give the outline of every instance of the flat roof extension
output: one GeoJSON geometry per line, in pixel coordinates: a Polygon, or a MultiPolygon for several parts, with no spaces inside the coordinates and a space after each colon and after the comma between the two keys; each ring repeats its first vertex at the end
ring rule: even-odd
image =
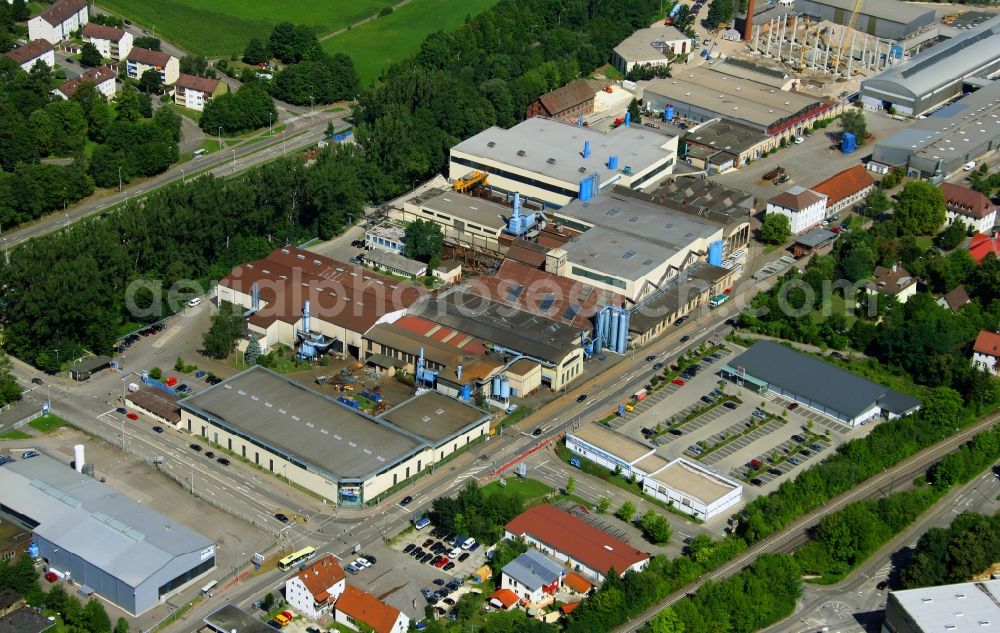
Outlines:
{"type": "Polygon", "coordinates": [[[406,431],[427,439],[437,446],[466,431],[489,420],[493,416],[463,402],[434,391],[428,391],[422,394],[414,396],[394,407],[380,416],[384,420],[406,431]]]}

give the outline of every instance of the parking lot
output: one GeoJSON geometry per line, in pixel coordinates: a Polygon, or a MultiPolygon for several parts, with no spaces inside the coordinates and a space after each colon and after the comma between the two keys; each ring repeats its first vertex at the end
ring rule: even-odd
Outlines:
{"type": "Polygon", "coordinates": [[[770,491],[769,485],[777,485],[783,477],[809,465],[833,446],[868,432],[870,425],[855,429],[802,406],[792,406],[792,401],[769,392],[762,394],[721,380],[718,369],[744,350],[728,343],[718,357],[699,361],[696,375],[682,379],[683,385],[671,383],[634,404],[634,410],[610,421],[608,425],[617,431],[656,447],[657,454],[668,460],[683,456],[747,483],[748,498],[770,491]],[[759,459],[760,467],[751,469],[748,464],[759,459]],[[792,438],[802,436],[803,443],[792,438]]]}
{"type": "Polygon", "coordinates": [[[453,561],[449,553],[454,549],[453,541],[448,544],[433,525],[420,530],[411,530],[387,547],[370,548],[378,556],[376,564],[353,575],[351,582],[364,588],[414,618],[423,617],[425,605],[432,604],[438,611],[438,615],[445,615],[462,593],[479,590],[469,579],[473,571],[484,565],[486,547],[477,543],[467,549],[458,546],[459,554],[453,561]],[[447,556],[447,562],[437,566],[433,562],[437,556],[447,556]],[[419,559],[413,555],[419,549],[422,553],[419,559]]]}

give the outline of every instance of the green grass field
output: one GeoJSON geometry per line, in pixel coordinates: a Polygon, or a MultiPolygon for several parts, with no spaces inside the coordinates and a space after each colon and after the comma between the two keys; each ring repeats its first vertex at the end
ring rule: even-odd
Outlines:
{"type": "Polygon", "coordinates": [[[488,497],[498,491],[503,490],[517,492],[523,496],[527,505],[532,505],[532,501],[540,498],[554,491],[554,489],[540,481],[528,478],[526,480],[516,476],[505,476],[506,486],[501,486],[498,481],[493,481],[482,487],[482,493],[484,497],[488,497]]]}
{"type": "Polygon", "coordinates": [[[324,50],[331,53],[345,53],[352,56],[362,83],[366,87],[377,79],[383,69],[417,51],[420,44],[427,35],[439,30],[450,31],[458,29],[464,22],[467,16],[476,15],[495,4],[498,0],[413,0],[387,16],[322,42],[324,50]]]}
{"type": "Polygon", "coordinates": [[[43,433],[49,433],[67,424],[63,419],[53,414],[46,414],[28,423],[29,426],[43,433]]]}
{"type": "MultiPolygon", "coordinates": [[[[156,36],[170,41],[192,52],[212,57],[242,52],[250,38],[256,37],[265,42],[275,23],[284,21],[312,26],[320,37],[375,14],[382,8],[393,4],[393,0],[297,0],[293,3],[282,0],[257,0],[253,3],[240,0],[102,0],[101,6],[155,32],[156,36]]],[[[473,0],[470,5],[482,4],[481,0],[473,0]]],[[[458,6],[459,2],[450,2],[451,6],[458,6]]]]}
{"type": "Polygon", "coordinates": [[[0,434],[0,440],[18,440],[31,439],[32,436],[17,429],[12,429],[0,434]]]}

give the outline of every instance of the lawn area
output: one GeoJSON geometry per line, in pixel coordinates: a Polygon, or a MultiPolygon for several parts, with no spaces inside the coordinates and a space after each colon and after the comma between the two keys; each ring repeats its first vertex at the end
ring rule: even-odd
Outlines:
{"type": "Polygon", "coordinates": [[[255,37],[265,41],[276,23],[286,21],[310,26],[321,36],[376,14],[382,8],[394,4],[393,0],[298,0],[294,3],[283,0],[259,0],[252,2],[240,0],[102,0],[101,6],[155,32],[156,36],[170,41],[194,53],[212,57],[242,52],[250,39],[255,37]]]}
{"type": "Polygon", "coordinates": [[[29,426],[43,433],[49,433],[67,424],[65,420],[53,414],[46,414],[28,423],[29,426]]]}
{"type": "Polygon", "coordinates": [[[824,321],[832,314],[841,314],[846,316],[846,325],[849,329],[856,319],[852,309],[848,309],[844,297],[833,292],[828,298],[824,305],[811,313],[812,320],[817,323],[824,321]]]}
{"type": "Polygon", "coordinates": [[[18,440],[31,439],[32,436],[21,431],[17,429],[12,429],[0,434],[0,440],[18,440]]]}
{"type": "Polygon", "coordinates": [[[427,35],[438,30],[451,31],[458,29],[469,15],[476,15],[495,4],[497,0],[413,0],[389,15],[337,36],[323,42],[323,49],[330,53],[345,53],[352,56],[363,86],[367,86],[376,80],[381,72],[390,65],[417,51],[420,44],[427,35]]]}
{"type": "Polygon", "coordinates": [[[505,478],[506,485],[502,487],[498,481],[493,481],[482,487],[481,492],[484,497],[488,497],[496,492],[500,490],[512,491],[520,493],[524,498],[527,505],[531,505],[533,501],[553,492],[553,488],[540,481],[528,478],[522,478],[514,476],[505,478]]]}

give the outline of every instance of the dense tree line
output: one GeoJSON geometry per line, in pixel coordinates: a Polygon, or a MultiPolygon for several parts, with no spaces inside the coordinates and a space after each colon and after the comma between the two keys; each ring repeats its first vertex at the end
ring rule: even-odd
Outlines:
{"type": "Polygon", "coordinates": [[[6,52],[11,50],[17,46],[17,31],[18,29],[17,22],[26,22],[30,16],[30,9],[27,4],[27,0],[13,0],[9,3],[4,2],[4,6],[0,6],[0,53],[6,52]]]}
{"type": "MultiPolygon", "coordinates": [[[[205,353],[209,356],[216,359],[225,359],[235,350],[238,339],[246,327],[246,320],[243,316],[243,311],[241,307],[225,301],[220,301],[218,311],[212,318],[212,323],[210,327],[203,335],[203,345],[205,353]]],[[[258,346],[258,357],[260,351],[258,346]]]]}
{"type": "Polygon", "coordinates": [[[524,497],[518,493],[501,489],[488,496],[484,496],[475,481],[469,481],[456,497],[440,496],[433,501],[429,517],[434,524],[450,532],[473,537],[478,541],[486,543],[495,542],[503,538],[503,526],[524,510],[524,497]]]}
{"type": "Polygon", "coordinates": [[[126,84],[117,100],[117,114],[92,84],[83,84],[69,100],[53,96],[50,91],[54,78],[47,66],[38,63],[29,73],[20,69],[12,59],[0,58],[0,227],[8,227],[33,219],[92,194],[94,183],[105,187],[118,186],[120,166],[122,183],[133,177],[159,174],[177,159],[177,144],[180,134],[180,118],[170,110],[162,109],[153,117],[150,99],[126,84]],[[74,163],[68,166],[40,164],[40,159],[47,156],[70,157],[74,163]],[[99,143],[88,160],[83,154],[87,140],[99,143]]]}
{"type": "Polygon", "coordinates": [[[120,617],[114,627],[104,607],[98,599],[92,597],[85,605],[75,596],[67,593],[61,584],[54,584],[47,594],[41,588],[34,563],[30,557],[22,556],[14,560],[0,559],[0,590],[13,590],[22,596],[29,605],[39,607],[43,606],[55,613],[59,613],[64,624],[64,629],[71,633],[128,633],[129,627],[127,621],[120,617]]]}
{"type": "Polygon", "coordinates": [[[261,82],[254,82],[242,86],[237,92],[224,94],[214,98],[205,105],[199,124],[202,129],[211,134],[215,134],[220,128],[227,134],[236,134],[262,128],[279,119],[272,99],[261,82]]]}
{"type": "Polygon", "coordinates": [[[638,28],[646,27],[660,4],[652,0],[599,2],[592,0],[571,0],[557,4],[534,0],[503,0],[486,12],[472,18],[455,33],[436,32],[427,37],[416,55],[385,70],[381,84],[366,91],[360,100],[358,139],[372,162],[381,165],[397,193],[411,186],[413,180],[443,170],[450,146],[492,125],[508,127],[521,120],[529,102],[545,92],[563,85],[609,60],[611,48],[638,28]]]}
{"type": "MultiPolygon", "coordinates": [[[[341,145],[323,152],[314,166],[306,167],[297,159],[282,159],[254,169],[236,178],[224,180],[205,177],[167,188],[105,216],[77,223],[65,230],[37,238],[10,251],[10,264],[2,264],[0,274],[9,289],[1,309],[7,348],[21,359],[52,372],[58,367],[57,357],[64,360],[82,349],[108,354],[121,327],[139,320],[151,321],[181,308],[179,300],[164,306],[150,290],[125,295],[130,282],[142,279],[166,290],[179,280],[208,280],[226,275],[234,265],[266,255],[277,246],[341,228],[362,213],[363,201],[375,198],[379,177],[369,177],[368,167],[355,146],[341,145]]],[[[117,170],[106,169],[102,177],[117,177],[117,170]]]]}
{"type": "Polygon", "coordinates": [[[948,528],[931,528],[920,537],[912,557],[901,570],[899,580],[904,589],[951,584],[969,581],[971,577],[984,571],[1000,559],[1000,515],[987,516],[971,513],[964,513],[955,518],[948,528]]]}

